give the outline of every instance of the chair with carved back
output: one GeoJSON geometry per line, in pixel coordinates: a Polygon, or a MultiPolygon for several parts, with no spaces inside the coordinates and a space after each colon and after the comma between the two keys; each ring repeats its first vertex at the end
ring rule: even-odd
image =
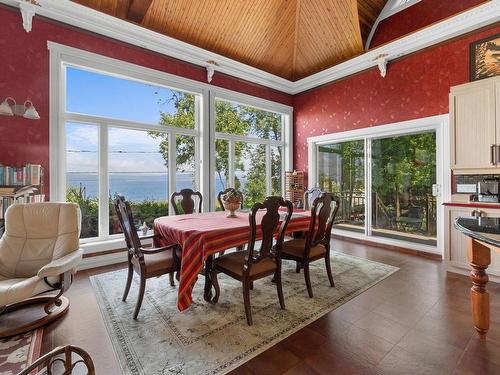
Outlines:
{"type": "Polygon", "coordinates": [[[146,281],[148,278],[157,277],[165,274],[169,274],[170,280],[170,285],[174,286],[174,272],[180,271],[180,249],[179,245],[171,245],[157,248],[151,247],[142,247],[141,240],[154,237],[152,236],[139,237],[134,222],[130,205],[121,194],[116,194],[114,201],[114,205],[125,239],[128,250],[128,275],[125,289],[122,300],[125,301],[128,295],[133,277],[134,271],[139,275],[140,279],[139,293],[133,317],[136,320],[141,306],[145,291],[146,281]]]}
{"type": "Polygon", "coordinates": [[[309,210],[312,206],[313,203],[315,199],[321,195],[324,191],[317,187],[312,187],[314,188],[309,189],[304,192],[304,208],[305,210],[309,210]]]}
{"type": "Polygon", "coordinates": [[[217,303],[220,296],[220,288],[217,277],[218,273],[221,272],[242,282],[243,286],[243,295],[246,317],[248,325],[252,325],[252,317],[250,301],[250,290],[254,281],[272,275],[276,283],[279,302],[281,309],[285,308],[281,276],[281,249],[284,239],[284,235],[293,211],[293,203],[278,196],[270,196],[262,203],[257,203],[253,206],[249,215],[250,227],[250,239],[248,250],[235,252],[223,255],[215,259],[210,276],[216,292],[212,302],[217,303]],[[260,210],[265,210],[260,220],[260,230],[262,234],[260,249],[255,249],[257,240],[257,216],[260,210]],[[281,220],[281,224],[277,237],[276,244],[274,244],[275,233],[281,220]],[[279,209],[283,207],[287,209],[286,213],[281,215],[279,209]]]}
{"type": "Polygon", "coordinates": [[[71,345],[67,345],[63,347],[58,347],[47,353],[38,359],[30,365],[21,371],[18,375],[31,375],[36,371],[36,375],[64,374],[62,375],[79,374],[83,374],[84,372],[88,375],[95,375],[96,373],[93,361],[89,354],[81,348],[71,345]]]}
{"type": "Polygon", "coordinates": [[[340,202],[339,198],[330,193],[322,193],[313,203],[311,210],[311,217],[310,226],[305,238],[294,239],[283,243],[282,250],[282,259],[291,260],[297,262],[299,273],[301,267],[304,271],[304,276],[309,297],[313,297],[312,289],[309,270],[309,264],[314,261],[324,259],[329,280],[331,287],[335,286],[331,271],[330,256],[330,242],[332,226],[338,210],[340,202]]]}
{"type": "Polygon", "coordinates": [[[202,209],[202,195],[200,192],[185,188],[178,192],[172,193],[170,200],[176,215],[182,214],[186,214],[201,213],[202,209]],[[198,201],[198,207],[195,211],[195,201],[192,197],[196,197],[198,201]],[[180,204],[180,208],[182,208],[182,213],[179,208],[178,203],[180,204]],[[180,196],[180,200],[178,199],[180,196]]]}

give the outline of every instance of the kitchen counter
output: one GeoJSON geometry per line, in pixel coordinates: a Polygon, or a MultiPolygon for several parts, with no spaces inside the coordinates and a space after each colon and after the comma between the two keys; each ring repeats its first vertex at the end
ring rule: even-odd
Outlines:
{"type": "Polygon", "coordinates": [[[500,203],[496,203],[478,202],[447,202],[442,204],[445,206],[460,207],[483,208],[496,209],[500,209],[500,203]]]}
{"type": "Polygon", "coordinates": [[[475,328],[480,339],[484,340],[488,331],[490,323],[490,311],[489,294],[486,288],[489,279],[486,271],[491,262],[491,257],[493,252],[500,252],[500,217],[480,217],[476,218],[464,217],[457,217],[454,221],[455,228],[467,236],[467,255],[468,261],[473,270],[469,273],[472,284],[471,293],[471,301],[473,320],[475,328]]]}
{"type": "Polygon", "coordinates": [[[456,229],[464,234],[477,240],[496,247],[500,247],[500,218],[494,218],[490,217],[484,218],[469,218],[459,217],[454,220],[454,225],[456,229]]]}

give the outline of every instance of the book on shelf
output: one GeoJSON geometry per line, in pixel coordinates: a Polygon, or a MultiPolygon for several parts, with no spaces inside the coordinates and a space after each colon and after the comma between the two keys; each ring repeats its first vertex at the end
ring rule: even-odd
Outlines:
{"type": "Polygon", "coordinates": [[[36,186],[32,185],[23,186],[9,185],[7,186],[0,186],[0,195],[4,196],[5,195],[10,195],[15,196],[22,195],[33,192],[34,190],[38,190],[36,186]]]}
{"type": "Polygon", "coordinates": [[[24,203],[37,203],[45,201],[45,194],[34,194],[38,189],[31,189],[30,191],[23,194],[11,195],[6,195],[0,194],[0,220],[4,219],[7,208],[13,204],[24,203]]]}
{"type": "Polygon", "coordinates": [[[5,166],[0,164],[0,185],[16,186],[35,185],[42,185],[42,180],[43,170],[41,165],[35,164],[27,164],[21,167],[13,166],[5,166]]]}

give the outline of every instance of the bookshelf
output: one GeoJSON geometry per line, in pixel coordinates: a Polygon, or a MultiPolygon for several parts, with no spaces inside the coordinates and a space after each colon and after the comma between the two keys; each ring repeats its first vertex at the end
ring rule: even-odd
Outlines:
{"type": "Polygon", "coordinates": [[[304,171],[285,171],[285,187],[286,199],[291,201],[295,206],[300,206],[303,204],[304,192],[304,171]]]}
{"type": "Polygon", "coordinates": [[[22,167],[6,166],[0,165],[0,238],[3,234],[5,225],[5,213],[8,207],[17,203],[33,203],[45,201],[43,181],[43,168],[39,165],[27,164],[22,167]]]}

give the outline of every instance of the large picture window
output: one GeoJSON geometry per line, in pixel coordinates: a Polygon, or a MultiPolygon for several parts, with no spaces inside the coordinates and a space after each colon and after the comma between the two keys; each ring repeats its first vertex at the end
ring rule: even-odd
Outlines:
{"type": "MultiPolygon", "coordinates": [[[[241,191],[244,197],[244,207],[249,208],[255,203],[264,199],[269,195],[282,195],[282,180],[284,158],[283,153],[284,122],[283,115],[253,107],[232,102],[226,100],[216,99],[215,104],[216,155],[214,190],[215,196],[220,191],[228,187],[233,187],[241,191]]],[[[215,209],[220,209],[216,203],[215,209]]]]}
{"type": "Polygon", "coordinates": [[[169,214],[168,198],[171,191],[186,188],[199,189],[198,159],[199,137],[197,118],[199,95],[84,70],[71,66],[66,66],[66,173],[65,200],[79,204],[82,212],[82,238],[103,239],[120,234],[121,230],[112,202],[116,194],[122,194],[130,202],[137,228],[145,223],[150,229],[155,218],[169,214]]]}
{"type": "Polygon", "coordinates": [[[51,200],[63,200],[78,203],[82,212],[82,243],[99,241],[90,248],[96,252],[101,241],[121,239],[122,235],[112,201],[119,192],[130,202],[137,228],[145,223],[150,229],[155,218],[174,213],[168,200],[171,193],[188,187],[203,194],[203,211],[221,209],[216,198],[218,193],[228,187],[234,187],[243,191],[246,209],[269,195],[281,195],[283,191],[284,171],[291,168],[291,107],[146,68],[49,42],[51,58],[51,111],[59,116],[51,116],[51,137],[50,194],[51,200]]]}

